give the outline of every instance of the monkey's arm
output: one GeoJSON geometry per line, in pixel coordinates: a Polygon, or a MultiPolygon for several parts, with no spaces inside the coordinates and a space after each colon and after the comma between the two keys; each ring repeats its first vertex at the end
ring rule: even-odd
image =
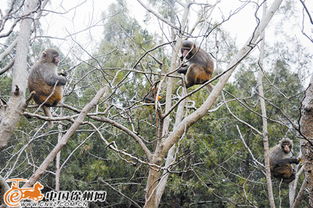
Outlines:
{"type": "Polygon", "coordinates": [[[48,73],[43,74],[43,78],[46,83],[51,86],[54,86],[57,82],[57,86],[61,85],[65,85],[67,81],[67,79],[63,76],[58,75],[52,72],[53,71],[48,71],[50,72],[48,73]]]}
{"type": "Polygon", "coordinates": [[[179,73],[186,74],[189,67],[189,65],[183,65],[176,71],[179,73]]]}
{"type": "Polygon", "coordinates": [[[45,80],[48,85],[53,86],[57,83],[57,86],[61,85],[65,85],[67,81],[67,79],[63,76],[56,75],[52,76],[50,78],[46,79],[45,80]]]}
{"type": "Polygon", "coordinates": [[[281,159],[277,161],[276,161],[275,165],[276,167],[283,166],[287,164],[297,164],[299,163],[299,159],[293,158],[284,158],[286,159],[281,159]]]}
{"type": "Polygon", "coordinates": [[[184,60],[184,56],[181,56],[180,59],[180,66],[178,70],[176,71],[179,73],[186,74],[188,69],[190,65],[190,64],[187,63],[187,60],[184,60]]]}

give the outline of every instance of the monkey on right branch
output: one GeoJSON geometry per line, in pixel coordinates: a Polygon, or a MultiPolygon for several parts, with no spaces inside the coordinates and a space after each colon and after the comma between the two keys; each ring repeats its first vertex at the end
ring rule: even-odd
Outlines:
{"type": "Polygon", "coordinates": [[[189,64],[184,64],[183,62],[182,66],[176,71],[179,73],[185,74],[186,78],[186,87],[188,88],[194,85],[198,84],[202,84],[211,79],[214,69],[214,64],[213,60],[209,54],[207,52],[200,48],[196,46],[193,42],[186,40],[182,42],[181,52],[182,56],[180,57],[182,61],[187,60],[189,64]]]}
{"type": "Polygon", "coordinates": [[[288,138],[284,138],[279,141],[279,144],[276,145],[270,149],[270,153],[269,157],[270,161],[270,167],[272,176],[276,178],[284,180],[283,181],[283,182],[288,183],[292,182],[295,178],[295,173],[291,164],[298,164],[300,160],[296,158],[292,158],[292,153],[293,141],[288,138]]]}

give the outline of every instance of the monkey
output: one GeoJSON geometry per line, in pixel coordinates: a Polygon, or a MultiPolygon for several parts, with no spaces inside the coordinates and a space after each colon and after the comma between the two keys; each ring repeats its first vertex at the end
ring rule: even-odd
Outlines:
{"type": "Polygon", "coordinates": [[[270,149],[269,157],[270,161],[270,167],[272,176],[276,178],[281,179],[284,181],[282,182],[288,183],[292,182],[295,178],[295,173],[293,169],[291,164],[297,164],[301,161],[298,160],[300,159],[292,158],[292,154],[293,142],[288,138],[284,138],[279,141],[279,143],[270,149]]]}
{"type": "MultiPolygon", "coordinates": [[[[51,118],[52,116],[50,109],[50,107],[56,106],[61,100],[63,96],[63,86],[66,84],[67,80],[64,73],[60,74],[57,74],[57,67],[60,61],[59,57],[59,53],[54,49],[45,49],[42,53],[40,60],[33,65],[28,78],[28,86],[29,90],[32,95],[32,97],[36,104],[41,105],[45,115],[51,118]]],[[[48,122],[49,127],[52,127],[52,122],[48,122]]]]}
{"type": "Polygon", "coordinates": [[[151,88],[149,92],[144,98],[144,102],[147,103],[154,103],[156,100],[159,101],[162,99],[162,96],[157,96],[158,87],[159,81],[157,81],[151,88]]]}
{"type": "Polygon", "coordinates": [[[182,63],[182,66],[176,71],[179,73],[183,73],[186,77],[186,88],[188,88],[194,85],[198,84],[202,84],[211,79],[214,69],[214,64],[213,60],[209,54],[202,49],[196,46],[193,42],[186,40],[182,42],[181,53],[182,54],[180,58],[182,62],[183,62],[185,58],[188,62],[188,64],[182,63]]]}
{"type": "Polygon", "coordinates": [[[153,103],[157,100],[158,101],[160,101],[162,97],[161,96],[157,96],[157,90],[159,90],[155,87],[153,87],[153,89],[152,87],[150,91],[144,98],[144,102],[147,103],[153,103]]]}

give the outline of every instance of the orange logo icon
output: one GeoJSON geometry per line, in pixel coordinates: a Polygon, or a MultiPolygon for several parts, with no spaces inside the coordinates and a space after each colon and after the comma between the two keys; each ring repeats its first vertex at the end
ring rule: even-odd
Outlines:
{"type": "Polygon", "coordinates": [[[41,189],[43,189],[43,185],[41,183],[37,182],[35,183],[33,187],[21,188],[19,186],[19,182],[27,182],[27,179],[16,178],[14,179],[5,180],[8,182],[12,182],[10,189],[4,194],[4,200],[5,204],[11,207],[21,206],[20,205],[21,200],[25,199],[29,199],[34,201],[37,202],[43,199],[44,195],[41,193],[41,189]]]}

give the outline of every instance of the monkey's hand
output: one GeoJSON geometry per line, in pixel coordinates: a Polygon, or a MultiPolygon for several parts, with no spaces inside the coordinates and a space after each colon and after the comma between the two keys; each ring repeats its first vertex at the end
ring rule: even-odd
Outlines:
{"type": "Polygon", "coordinates": [[[289,160],[291,165],[293,162],[295,164],[299,164],[301,160],[301,158],[290,158],[289,160]]]}
{"type": "Polygon", "coordinates": [[[299,163],[295,163],[298,164],[303,162],[303,160],[301,157],[297,158],[298,162],[299,163]]]}
{"type": "Polygon", "coordinates": [[[63,76],[66,77],[68,75],[67,72],[63,71],[57,74],[63,76]]]}
{"type": "Polygon", "coordinates": [[[298,164],[300,163],[301,159],[302,158],[291,158],[291,163],[298,164]]]}

